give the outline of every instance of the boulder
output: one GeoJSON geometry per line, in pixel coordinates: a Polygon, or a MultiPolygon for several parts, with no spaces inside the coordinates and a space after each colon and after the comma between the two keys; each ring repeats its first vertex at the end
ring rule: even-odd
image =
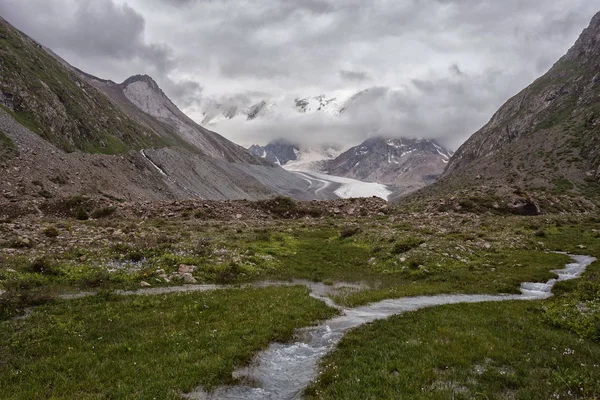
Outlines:
{"type": "Polygon", "coordinates": [[[193,284],[197,283],[197,281],[193,276],[191,273],[184,273],[180,275],[183,279],[184,283],[189,284],[193,284]]]}
{"type": "Polygon", "coordinates": [[[513,214],[528,216],[533,216],[538,215],[542,212],[539,207],[533,200],[524,198],[516,198],[512,203],[508,205],[509,208],[513,214]]]}
{"type": "Polygon", "coordinates": [[[190,274],[196,271],[197,270],[197,266],[190,265],[180,264],[178,268],[178,272],[181,274],[189,273],[190,274]]]}

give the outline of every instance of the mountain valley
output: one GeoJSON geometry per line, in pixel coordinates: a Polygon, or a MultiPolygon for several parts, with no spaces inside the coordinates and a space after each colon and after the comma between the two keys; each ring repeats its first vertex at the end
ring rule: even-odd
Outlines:
{"type": "MultiPolygon", "coordinates": [[[[360,37],[343,30],[349,48],[326,47],[328,57],[343,52],[345,63],[337,79],[350,88],[316,96],[287,96],[287,103],[255,91],[243,96],[207,95],[197,89],[191,102],[183,101],[162,73],[134,75],[119,83],[85,73],[42,44],[0,17],[0,399],[145,398],[168,399],[456,399],[600,399],[600,62],[600,16],[598,12],[570,50],[551,69],[505,103],[486,124],[454,151],[449,139],[391,122],[384,130],[348,116],[367,115],[366,121],[377,119],[384,108],[364,108],[393,89],[377,85],[378,75],[347,68],[371,43],[360,17],[351,25],[360,37]],[[245,148],[229,140],[236,126],[259,126],[265,122],[313,119],[315,131],[299,135],[288,124],[247,139],[259,143],[245,148]],[[323,122],[344,120],[338,131],[323,122]]],[[[226,2],[155,2],[163,29],[175,14],[179,24],[191,30],[188,17],[229,37],[226,44],[215,41],[193,68],[228,77],[231,92],[257,82],[266,89],[290,75],[306,74],[318,89],[319,78],[306,69],[281,72],[275,67],[282,57],[306,67],[315,44],[308,39],[334,43],[333,2],[270,3],[273,7],[231,10],[226,2]],[[301,52],[277,53],[271,39],[288,44],[298,27],[302,35],[301,52]],[[224,52],[245,56],[236,69],[224,61],[224,52]],[[219,10],[228,10],[226,23],[210,25],[219,10]],[[271,31],[258,23],[271,18],[277,21],[271,31]],[[244,31],[244,40],[233,40],[236,28],[244,31]],[[233,24],[241,14],[249,25],[233,24]]],[[[136,26],[158,36],[155,25],[134,16],[145,6],[128,1],[121,7],[108,0],[83,11],[111,15],[112,6],[135,19],[117,28],[104,21],[101,36],[80,35],[86,51],[101,52],[101,42],[136,26]]],[[[166,54],[165,65],[178,65],[182,53],[138,38],[128,43],[130,65],[166,54]]],[[[418,29],[419,38],[430,39],[443,63],[476,42],[461,43],[450,18],[443,27],[444,40],[418,29]]],[[[533,21],[544,25],[553,45],[566,27],[540,13],[510,34],[524,32],[536,47],[541,35],[533,21]]],[[[387,42],[416,29],[406,20],[391,17],[391,3],[376,13],[387,42]]],[[[431,21],[461,8],[455,3],[419,5],[431,21]]],[[[465,17],[479,21],[490,3],[483,2],[465,17]]],[[[195,53],[205,38],[189,36],[183,36],[195,53]]],[[[453,64],[452,76],[469,77],[467,68],[453,64]]],[[[432,121],[442,112],[423,97],[432,121]]],[[[459,84],[454,112],[463,112],[459,84]]],[[[484,31],[500,29],[483,21],[475,25],[484,31]]],[[[404,114],[416,112],[409,103],[398,103],[404,114]]],[[[39,12],[50,10],[63,0],[51,0],[39,12]]],[[[81,25],[94,25],[80,11],[81,25]]],[[[398,44],[407,59],[415,55],[398,44]]],[[[426,92],[434,87],[420,81],[426,92]]]]}

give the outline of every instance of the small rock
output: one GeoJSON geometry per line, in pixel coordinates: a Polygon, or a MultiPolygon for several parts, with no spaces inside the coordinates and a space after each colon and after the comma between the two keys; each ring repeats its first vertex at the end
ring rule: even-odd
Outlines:
{"type": "Polygon", "coordinates": [[[196,271],[197,270],[197,266],[190,265],[180,264],[178,268],[178,272],[181,274],[189,273],[190,274],[196,271]]]}
{"type": "Polygon", "coordinates": [[[191,273],[184,273],[180,276],[182,276],[184,283],[190,284],[194,284],[198,282],[197,281],[193,276],[191,273]]]}
{"type": "Polygon", "coordinates": [[[21,237],[23,238],[19,238],[19,240],[20,244],[24,247],[31,247],[31,240],[27,237],[21,237]]]}
{"type": "Polygon", "coordinates": [[[580,249],[586,249],[586,246],[584,245],[577,245],[576,247],[580,249]]]}
{"type": "Polygon", "coordinates": [[[577,305],[577,307],[578,311],[582,313],[588,313],[590,310],[590,308],[586,305],[583,303],[581,303],[577,305]]]}
{"type": "Polygon", "coordinates": [[[371,264],[375,263],[376,259],[374,256],[373,258],[369,259],[368,262],[370,264],[371,264]]]}
{"type": "Polygon", "coordinates": [[[151,287],[151,284],[145,281],[141,281],[140,283],[140,287],[151,287]]]}
{"type": "Polygon", "coordinates": [[[157,269],[156,272],[156,274],[160,276],[166,274],[164,269],[157,269]]]}
{"type": "Polygon", "coordinates": [[[242,214],[236,214],[236,219],[241,219],[242,218],[242,214]]]}
{"type": "Polygon", "coordinates": [[[406,262],[407,258],[406,260],[406,257],[399,257],[399,261],[403,263],[406,262]]]}

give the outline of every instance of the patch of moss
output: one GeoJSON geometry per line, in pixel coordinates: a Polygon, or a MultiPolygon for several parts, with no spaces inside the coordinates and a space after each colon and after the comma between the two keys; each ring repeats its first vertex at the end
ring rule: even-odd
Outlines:
{"type": "Polygon", "coordinates": [[[42,131],[41,127],[39,123],[36,119],[33,113],[25,111],[12,110],[0,104],[0,107],[15,119],[19,123],[33,132],[38,133],[42,131]]]}
{"type": "Polygon", "coordinates": [[[3,132],[0,131],[0,162],[10,159],[18,154],[17,148],[10,138],[6,136],[3,132]]]}
{"type": "Polygon", "coordinates": [[[554,186],[553,192],[559,194],[564,194],[570,191],[574,188],[574,186],[572,182],[565,178],[560,178],[553,180],[553,182],[552,182],[554,186]]]}

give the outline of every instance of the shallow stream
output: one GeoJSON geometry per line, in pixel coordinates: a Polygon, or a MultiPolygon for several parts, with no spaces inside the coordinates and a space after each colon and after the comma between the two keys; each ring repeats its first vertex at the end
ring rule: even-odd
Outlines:
{"type": "Polygon", "coordinates": [[[552,296],[551,290],[556,282],[578,278],[591,263],[595,261],[594,257],[572,255],[573,262],[566,265],[564,269],[554,271],[559,277],[544,283],[521,283],[521,294],[507,295],[444,295],[413,297],[387,300],[361,307],[350,309],[343,309],[337,306],[327,297],[322,284],[305,283],[312,289],[312,296],[342,310],[342,314],[317,326],[306,328],[298,332],[299,341],[286,344],[275,343],[257,355],[250,366],[234,372],[234,376],[250,383],[249,385],[222,387],[211,393],[207,393],[200,389],[184,397],[191,399],[297,399],[301,397],[304,390],[316,377],[320,360],[334,348],[348,330],[373,321],[387,318],[391,316],[428,307],[450,304],[516,300],[540,300],[552,296]]]}

